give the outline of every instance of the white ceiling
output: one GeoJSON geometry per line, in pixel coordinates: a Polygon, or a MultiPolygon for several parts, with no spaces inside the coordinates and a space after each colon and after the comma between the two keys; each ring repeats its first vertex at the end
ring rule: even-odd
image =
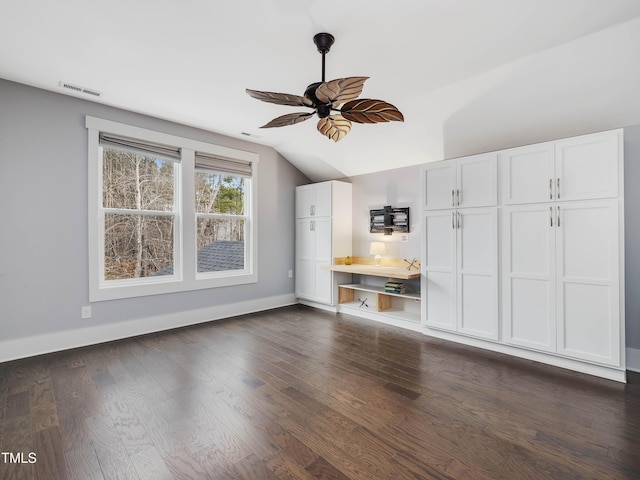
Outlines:
{"type": "Polygon", "coordinates": [[[272,146],[314,181],[338,178],[640,123],[640,1],[634,0],[335,0],[237,0],[230,2],[211,0],[113,0],[99,4],[85,0],[0,0],[0,78],[77,96],[59,87],[60,80],[103,92],[98,102],[272,146]],[[406,122],[369,125],[355,124],[348,136],[336,144],[316,131],[315,120],[277,129],[257,128],[277,116],[306,109],[262,103],[246,95],[245,88],[302,95],[307,85],[321,80],[321,57],[311,39],[320,31],[331,32],[337,40],[327,57],[327,80],[347,76],[368,76],[361,98],[382,98],[402,110],[406,122]]]}

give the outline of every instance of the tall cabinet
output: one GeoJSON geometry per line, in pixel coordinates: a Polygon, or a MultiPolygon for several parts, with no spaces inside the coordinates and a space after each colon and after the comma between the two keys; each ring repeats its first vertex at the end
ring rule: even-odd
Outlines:
{"type": "Polygon", "coordinates": [[[423,276],[423,324],[427,334],[623,381],[625,364],[624,337],[624,274],[623,169],[622,130],[615,130],[425,165],[422,170],[424,219],[423,276]]]}
{"type": "Polygon", "coordinates": [[[505,343],[521,346],[613,366],[621,366],[620,276],[621,254],[620,250],[621,230],[619,204],[619,132],[605,132],[561,141],[508,150],[501,153],[503,196],[503,237],[502,274],[503,296],[503,334],[505,343]]]}
{"type": "Polygon", "coordinates": [[[337,304],[337,283],[346,281],[345,275],[320,268],[332,264],[335,257],[351,255],[352,243],[352,205],[351,184],[337,181],[328,181],[296,187],[296,255],[295,282],[296,296],[304,301],[331,306],[337,304]]]}
{"type": "Polygon", "coordinates": [[[497,203],[497,154],[483,154],[475,156],[427,165],[422,170],[423,192],[425,246],[423,264],[424,279],[422,283],[424,303],[424,324],[429,327],[457,332],[482,338],[497,340],[499,332],[498,317],[498,242],[497,203]]]}

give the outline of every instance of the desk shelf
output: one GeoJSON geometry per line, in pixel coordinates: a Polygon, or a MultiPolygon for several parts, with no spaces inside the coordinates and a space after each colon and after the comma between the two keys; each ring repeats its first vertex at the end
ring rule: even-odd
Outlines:
{"type": "Polygon", "coordinates": [[[419,308],[416,312],[412,312],[406,308],[406,301],[420,302],[420,293],[407,293],[399,294],[386,292],[384,287],[362,284],[346,284],[339,286],[338,299],[339,305],[346,307],[355,312],[369,312],[373,311],[378,314],[382,314],[399,319],[419,323],[420,319],[419,308]],[[374,298],[370,302],[366,302],[357,298],[355,291],[361,292],[374,293],[374,298]]]}

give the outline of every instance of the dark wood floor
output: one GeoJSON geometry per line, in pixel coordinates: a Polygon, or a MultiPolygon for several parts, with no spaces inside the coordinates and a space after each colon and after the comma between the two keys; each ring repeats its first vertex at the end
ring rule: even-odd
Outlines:
{"type": "Polygon", "coordinates": [[[640,479],[640,384],[626,385],[436,340],[421,335],[359,319],[296,306],[209,324],[0,365],[0,451],[36,455],[36,463],[13,463],[0,457],[0,479],[130,479],[394,479],[512,479],[640,479]]]}

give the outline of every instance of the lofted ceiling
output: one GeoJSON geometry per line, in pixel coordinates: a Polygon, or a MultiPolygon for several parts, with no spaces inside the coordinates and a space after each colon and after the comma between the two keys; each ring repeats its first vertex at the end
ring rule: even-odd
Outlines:
{"type": "Polygon", "coordinates": [[[232,2],[209,0],[113,0],[102,4],[85,0],[0,0],[0,77],[17,82],[130,110],[274,147],[313,181],[338,178],[640,123],[640,2],[636,0],[369,0],[236,0],[232,2]],[[259,129],[274,117],[306,109],[259,102],[245,94],[245,88],[302,95],[307,85],[321,80],[321,58],[311,38],[324,30],[337,39],[326,59],[326,80],[350,76],[369,76],[361,97],[385,99],[403,111],[405,123],[358,124],[337,144],[317,132],[315,120],[277,129],[259,129]],[[102,92],[100,99],[60,88],[61,81],[102,92]]]}

